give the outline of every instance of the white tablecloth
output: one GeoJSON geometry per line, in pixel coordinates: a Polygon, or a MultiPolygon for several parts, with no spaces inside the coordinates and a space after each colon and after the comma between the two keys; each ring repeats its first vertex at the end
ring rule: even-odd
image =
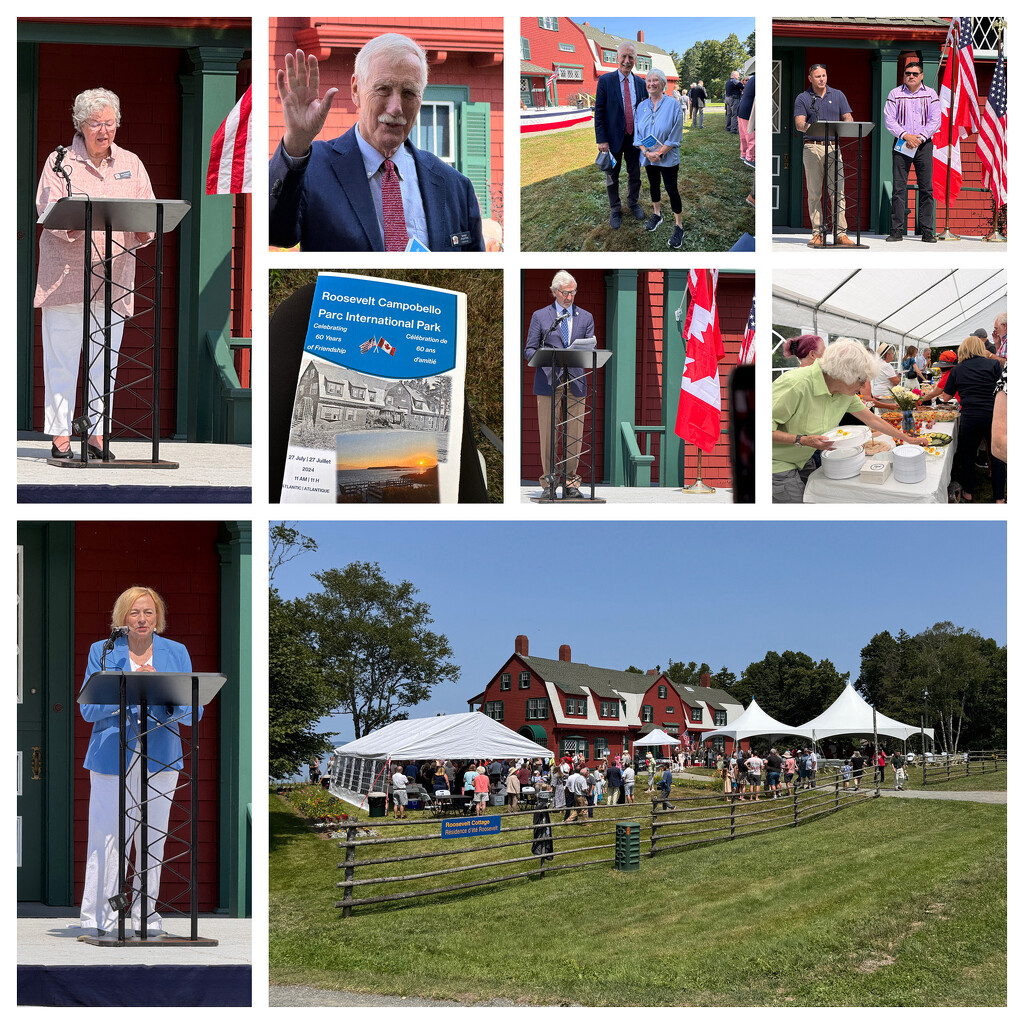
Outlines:
{"type": "MultiPolygon", "coordinates": [[[[959,421],[937,424],[934,432],[948,432],[954,440],[942,450],[942,456],[926,455],[926,477],[922,482],[914,484],[900,483],[893,474],[881,485],[862,482],[858,477],[848,480],[833,480],[826,478],[822,469],[815,470],[808,479],[803,498],[805,503],[843,503],[856,502],[879,503],[947,503],[947,496],[957,442],[959,421]]],[[[872,461],[892,458],[891,454],[884,453],[872,457],[872,461]]]]}

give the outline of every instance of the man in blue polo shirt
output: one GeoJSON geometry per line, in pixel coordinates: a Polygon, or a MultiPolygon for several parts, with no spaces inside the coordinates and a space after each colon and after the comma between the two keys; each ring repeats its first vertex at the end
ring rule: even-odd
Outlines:
{"type": "MultiPolygon", "coordinates": [[[[822,195],[825,178],[837,173],[836,191],[838,195],[837,242],[841,245],[855,245],[848,237],[845,210],[845,179],[841,155],[835,145],[828,146],[829,168],[825,166],[825,144],[818,140],[805,139],[803,147],[803,164],[812,230],[811,247],[824,246],[824,227],[822,215],[822,195]],[[836,170],[832,165],[837,161],[836,170]]],[[[809,126],[819,121],[853,121],[852,109],[844,94],[827,86],[827,70],[825,65],[818,63],[811,65],[808,71],[809,88],[797,95],[794,106],[795,126],[798,132],[805,132],[809,126]]]]}

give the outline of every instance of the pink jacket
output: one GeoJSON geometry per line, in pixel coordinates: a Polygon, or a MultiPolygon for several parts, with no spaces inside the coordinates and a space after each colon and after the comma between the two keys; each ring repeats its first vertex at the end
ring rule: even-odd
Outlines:
{"type": "MultiPolygon", "coordinates": [[[[90,162],[82,136],[76,133],[64,164],[72,169],[72,194],[106,197],[152,199],[154,195],[148,175],[139,157],[111,143],[111,155],[98,168],[90,162]]],[[[83,303],[84,241],[81,232],[43,230],[39,242],[39,263],[34,303],[36,307],[83,303]]],[[[135,275],[135,257],[130,253],[121,253],[113,259],[113,309],[122,316],[131,316],[134,310],[132,289],[135,275]]],[[[57,155],[54,151],[46,160],[39,182],[36,199],[37,211],[40,216],[48,204],[66,196],[65,180],[52,170],[57,155]]],[[[148,245],[154,239],[152,234],[129,234],[115,231],[112,236],[114,254],[120,253],[120,247],[148,245]]],[[[104,252],[105,232],[94,231],[94,254],[101,257],[104,252]]]]}

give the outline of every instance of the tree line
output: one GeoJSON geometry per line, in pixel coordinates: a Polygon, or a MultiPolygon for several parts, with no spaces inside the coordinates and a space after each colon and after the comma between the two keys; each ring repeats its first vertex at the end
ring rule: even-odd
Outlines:
{"type": "Polygon", "coordinates": [[[689,88],[689,83],[703,80],[709,99],[721,99],[724,95],[725,85],[733,70],[740,70],[749,57],[754,56],[755,32],[751,32],[745,41],[741,43],[736,34],[731,32],[724,40],[707,40],[697,41],[681,55],[672,49],[670,55],[680,77],[680,88],[689,88]]]}

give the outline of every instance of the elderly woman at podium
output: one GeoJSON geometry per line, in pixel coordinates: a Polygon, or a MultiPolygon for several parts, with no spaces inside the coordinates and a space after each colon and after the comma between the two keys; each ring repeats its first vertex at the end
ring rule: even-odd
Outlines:
{"type": "MultiPolygon", "coordinates": [[[[131,925],[137,931],[141,926],[141,884],[142,859],[139,800],[148,798],[147,926],[149,934],[163,930],[155,905],[159,892],[161,866],[169,816],[183,759],[179,725],[192,725],[191,706],[159,705],[148,707],[147,736],[148,792],[141,794],[141,707],[129,705],[127,722],[125,854],[127,863],[134,847],[135,881],[132,894],[131,925]]],[[[79,924],[87,931],[102,934],[117,927],[117,913],[107,902],[118,890],[119,705],[81,704],[80,713],[93,727],[84,763],[90,774],[89,830],[85,880],[79,924]]],[[[161,636],[166,624],[166,608],[161,596],[149,587],[132,586],[116,599],[111,618],[111,641],[97,641],[90,648],[86,680],[100,670],[104,646],[112,646],[105,660],[106,671],[155,672],[191,672],[190,656],[184,645],[161,636]]]]}
{"type": "MultiPolygon", "coordinates": [[[[85,303],[90,302],[93,338],[90,357],[89,458],[103,458],[102,395],[113,387],[124,324],[134,311],[135,248],[150,244],[154,235],[112,232],[112,278],[110,382],[104,381],[103,333],[105,318],[102,262],[105,256],[105,231],[93,230],[93,265],[95,272],[89,298],[84,295],[85,232],[43,229],[39,242],[39,262],[34,305],[42,309],[42,335],[45,411],[44,431],[52,436],[51,457],[74,459],[70,443],[75,415],[75,398],[82,350],[85,303]]],[[[71,113],[75,132],[70,148],[59,147],[47,157],[40,179],[36,199],[37,211],[41,216],[49,204],[69,195],[93,198],[154,199],[149,176],[139,158],[113,142],[122,118],[119,97],[105,88],[96,88],[78,94],[71,113]]]]}

